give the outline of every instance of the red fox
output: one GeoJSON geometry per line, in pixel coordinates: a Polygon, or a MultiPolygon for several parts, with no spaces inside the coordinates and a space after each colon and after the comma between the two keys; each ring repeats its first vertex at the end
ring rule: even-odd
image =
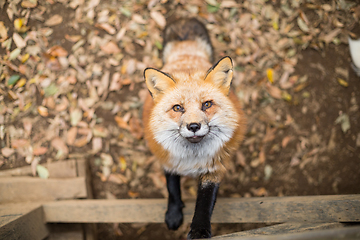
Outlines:
{"type": "Polygon", "coordinates": [[[235,95],[230,89],[233,73],[232,61],[230,57],[224,57],[212,66],[213,48],[207,30],[201,22],[194,18],[192,19],[180,19],[166,26],[164,33],[163,68],[159,70],[152,68],[145,69],[144,76],[148,89],[150,93],[144,105],[143,120],[145,131],[145,138],[151,151],[161,162],[164,167],[169,195],[168,200],[168,207],[165,217],[165,221],[169,229],[175,230],[183,223],[183,203],[181,199],[180,182],[180,175],[199,177],[198,190],[195,211],[188,235],[188,239],[205,238],[211,238],[211,227],[210,220],[215,203],[219,184],[224,174],[226,163],[231,160],[232,153],[237,149],[244,136],[246,128],[246,121],[240,105],[235,95]]]}

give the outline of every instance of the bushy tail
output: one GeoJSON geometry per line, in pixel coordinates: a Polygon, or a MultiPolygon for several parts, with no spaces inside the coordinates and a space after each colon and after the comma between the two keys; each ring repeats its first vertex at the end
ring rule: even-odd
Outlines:
{"type": "Polygon", "coordinates": [[[213,62],[213,49],[209,35],[207,30],[203,23],[195,18],[182,18],[171,22],[165,27],[164,32],[164,41],[163,45],[165,49],[167,43],[174,41],[195,40],[199,38],[208,44],[211,50],[211,54],[210,61],[213,62]]]}

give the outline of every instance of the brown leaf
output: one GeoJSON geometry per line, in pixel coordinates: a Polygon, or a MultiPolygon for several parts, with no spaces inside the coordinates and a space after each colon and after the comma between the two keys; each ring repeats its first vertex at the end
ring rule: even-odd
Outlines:
{"type": "Polygon", "coordinates": [[[122,120],[124,119],[118,116],[115,116],[115,121],[116,121],[118,126],[121,128],[128,130],[129,130],[129,127],[126,121],[122,120]]]}
{"type": "Polygon", "coordinates": [[[4,157],[8,157],[12,155],[15,151],[15,149],[6,147],[5,147],[1,149],[1,152],[4,157]]]}
{"type": "Polygon", "coordinates": [[[70,144],[70,146],[74,144],[76,139],[77,133],[77,127],[72,127],[68,130],[67,135],[67,141],[66,141],[69,146],[70,144]]]}
{"type": "Polygon", "coordinates": [[[111,41],[108,42],[108,43],[102,46],[100,46],[101,50],[108,54],[117,54],[121,52],[121,51],[117,45],[117,44],[111,41]]]}
{"type": "Polygon", "coordinates": [[[278,87],[274,86],[269,83],[266,84],[267,91],[273,98],[277,99],[281,99],[282,97],[282,92],[278,87]]]}
{"type": "Polygon", "coordinates": [[[44,147],[36,147],[38,148],[34,148],[33,151],[33,155],[35,156],[44,155],[48,150],[48,148],[44,147]]]}
{"type": "Polygon", "coordinates": [[[18,33],[14,32],[13,37],[13,39],[17,47],[18,48],[22,49],[23,48],[26,46],[26,42],[18,33]]]}
{"type": "Polygon", "coordinates": [[[45,20],[45,25],[48,26],[54,26],[59,24],[62,23],[63,19],[63,17],[58,14],[55,14],[46,21],[45,20]]]}
{"type": "Polygon", "coordinates": [[[54,46],[49,49],[48,49],[46,53],[54,57],[65,57],[69,54],[68,53],[65,49],[58,45],[56,45],[54,46]]]}
{"type": "Polygon", "coordinates": [[[69,151],[69,150],[65,143],[61,138],[58,137],[54,138],[51,142],[52,147],[53,147],[57,150],[62,152],[64,155],[68,155],[69,151]]]}
{"type": "Polygon", "coordinates": [[[104,30],[110,34],[112,35],[116,33],[116,29],[114,27],[107,23],[99,23],[95,24],[95,26],[96,27],[100,28],[104,30]]]}
{"type": "Polygon", "coordinates": [[[150,14],[151,18],[162,28],[164,28],[166,25],[166,20],[165,18],[160,12],[156,11],[151,11],[150,14]]]}
{"type": "Polygon", "coordinates": [[[87,137],[85,136],[79,139],[76,139],[73,145],[76,147],[81,147],[85,146],[88,142],[87,137]]]}

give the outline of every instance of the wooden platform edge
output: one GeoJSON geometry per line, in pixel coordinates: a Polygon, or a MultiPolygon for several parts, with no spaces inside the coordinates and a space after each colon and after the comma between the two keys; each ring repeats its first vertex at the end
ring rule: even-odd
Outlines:
{"type": "Polygon", "coordinates": [[[268,235],[246,236],[232,236],[234,237],[220,236],[213,239],[220,240],[277,240],[336,240],[341,239],[345,240],[360,239],[360,226],[348,226],[350,227],[316,230],[297,233],[290,233],[282,234],[268,235]]]}
{"type": "Polygon", "coordinates": [[[0,211],[0,217],[1,221],[0,230],[0,240],[17,239],[26,239],[41,240],[48,236],[49,232],[46,223],[42,206],[37,206],[30,204],[28,208],[22,208],[21,212],[18,205],[13,205],[11,208],[8,204],[6,211],[0,211]],[[10,212],[12,214],[6,214],[10,212]]]}
{"type": "Polygon", "coordinates": [[[245,231],[237,232],[220,236],[213,237],[213,239],[234,239],[244,237],[249,237],[269,235],[283,234],[292,233],[297,233],[318,230],[323,230],[328,229],[341,228],[346,226],[346,224],[340,223],[304,223],[296,222],[294,223],[286,223],[278,224],[266,227],[259,228],[245,231]]]}
{"type": "MultiPolygon", "coordinates": [[[[217,201],[212,219],[212,223],[266,223],[307,222],[317,223],[326,222],[360,222],[360,195],[333,195],[331,196],[286,197],[248,198],[221,198],[217,201]]],[[[67,200],[47,203],[43,204],[46,220],[50,222],[72,222],[95,223],[115,222],[122,223],[163,223],[167,205],[167,199],[128,199],[108,200],[67,200]]],[[[194,200],[185,201],[184,216],[184,222],[190,222],[194,211],[194,200]]]]}

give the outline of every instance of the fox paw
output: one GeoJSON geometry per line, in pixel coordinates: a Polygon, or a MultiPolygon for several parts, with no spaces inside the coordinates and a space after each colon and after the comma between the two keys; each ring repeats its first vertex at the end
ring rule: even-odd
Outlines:
{"type": "Polygon", "coordinates": [[[183,222],[183,216],[182,209],[180,208],[169,208],[166,213],[165,217],[165,221],[168,227],[168,229],[173,230],[177,230],[183,222]]]}
{"type": "Polygon", "coordinates": [[[198,239],[207,238],[211,238],[211,230],[205,229],[190,229],[192,230],[188,233],[187,238],[188,239],[198,239]]]}

